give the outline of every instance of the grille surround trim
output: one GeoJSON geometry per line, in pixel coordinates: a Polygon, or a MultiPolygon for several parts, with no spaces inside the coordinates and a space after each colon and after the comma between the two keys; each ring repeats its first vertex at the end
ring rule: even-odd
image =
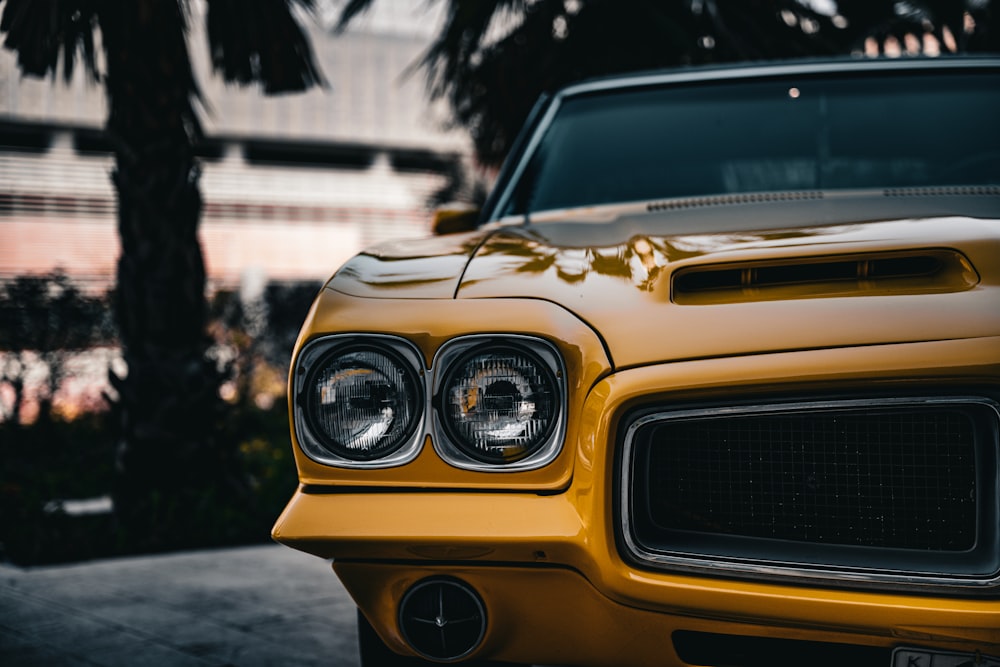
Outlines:
{"type": "Polygon", "coordinates": [[[989,594],[1000,588],[1000,420],[1000,403],[981,396],[918,396],[912,397],[814,400],[685,409],[646,410],[625,418],[617,463],[615,498],[616,534],[621,554],[628,562],[641,567],[699,575],[837,587],[880,589],[902,592],[955,593],[965,595],[989,594]],[[988,437],[973,442],[974,472],[976,479],[976,515],[977,535],[975,549],[951,557],[960,559],[974,551],[980,558],[986,553],[990,561],[986,571],[968,572],[944,571],[940,568],[898,568],[885,565],[891,556],[913,551],[880,547],[804,544],[798,553],[813,548],[817,553],[852,553],[855,561],[859,555],[875,555],[878,565],[865,566],[811,559],[781,557],[791,542],[778,539],[692,532],[697,535],[728,544],[733,552],[747,545],[746,556],[697,550],[684,550],[649,547],[637,537],[633,503],[638,494],[633,493],[637,433],[651,425],[668,421],[777,415],[816,412],[832,413],[841,412],[932,407],[950,407],[983,413],[974,428],[979,435],[984,428],[988,437]]]}

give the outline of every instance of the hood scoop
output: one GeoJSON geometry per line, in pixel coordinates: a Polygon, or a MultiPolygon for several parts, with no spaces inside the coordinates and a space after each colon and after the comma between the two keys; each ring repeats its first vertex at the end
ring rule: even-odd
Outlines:
{"type": "Polygon", "coordinates": [[[979,282],[979,276],[967,258],[957,251],[948,249],[933,249],[908,252],[873,253],[717,264],[684,268],[672,274],[671,301],[681,305],[704,305],[742,302],[829,297],[864,296],[956,292],[970,289],[979,282]]]}

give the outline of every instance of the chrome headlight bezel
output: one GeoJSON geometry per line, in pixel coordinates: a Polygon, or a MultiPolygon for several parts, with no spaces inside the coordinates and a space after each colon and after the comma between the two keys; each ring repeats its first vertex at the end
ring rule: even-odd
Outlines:
{"type": "Polygon", "coordinates": [[[555,346],[543,339],[521,335],[495,334],[463,336],[448,342],[439,350],[434,360],[432,382],[433,408],[432,415],[434,447],[440,457],[455,468],[486,472],[509,472],[533,470],[550,464],[562,450],[566,428],[567,396],[566,375],[561,356],[555,346]],[[507,461],[492,459],[475,453],[461,443],[460,437],[450,425],[445,406],[446,383],[468,359],[478,355],[506,351],[523,355],[537,364],[552,384],[552,418],[541,439],[523,456],[507,461]]]}
{"type": "Polygon", "coordinates": [[[373,334],[367,335],[335,334],[310,341],[298,356],[293,376],[293,405],[295,430],[300,448],[311,459],[322,464],[346,468],[374,469],[398,466],[410,462],[419,454],[426,432],[426,387],[424,366],[418,349],[405,339],[392,336],[373,334]],[[385,455],[366,455],[350,456],[323,434],[316,424],[316,418],[311,411],[311,384],[330,361],[354,351],[368,351],[383,355],[399,367],[406,376],[414,394],[409,401],[413,414],[404,426],[397,443],[385,455]]]}
{"type": "Polygon", "coordinates": [[[439,457],[452,467],[476,472],[520,472],[538,469],[550,464],[562,450],[566,432],[568,399],[565,367],[561,355],[555,345],[541,338],[515,334],[490,334],[461,336],[445,343],[437,352],[430,369],[425,368],[421,351],[406,338],[383,334],[344,333],[324,336],[308,342],[296,359],[291,386],[294,430],[300,448],[311,461],[334,467],[353,469],[380,469],[402,466],[418,458],[428,434],[439,457]],[[531,359],[543,372],[552,386],[552,416],[543,438],[524,455],[513,460],[494,460],[471,453],[451,433],[441,409],[444,384],[460,363],[472,356],[504,350],[513,351],[531,359]],[[313,381],[329,360],[355,350],[376,351],[392,359],[411,376],[414,395],[412,405],[417,414],[399,445],[382,457],[349,456],[338,454],[310,414],[310,392],[313,381]]]}

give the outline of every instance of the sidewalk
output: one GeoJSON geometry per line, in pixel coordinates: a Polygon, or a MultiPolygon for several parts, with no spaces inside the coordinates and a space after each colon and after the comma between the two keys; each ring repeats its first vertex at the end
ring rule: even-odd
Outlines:
{"type": "Polygon", "coordinates": [[[274,544],[240,548],[104,560],[76,564],[23,569],[0,564],[0,665],[6,667],[67,666],[185,666],[244,667],[282,665],[357,667],[355,608],[326,561],[274,544]]]}

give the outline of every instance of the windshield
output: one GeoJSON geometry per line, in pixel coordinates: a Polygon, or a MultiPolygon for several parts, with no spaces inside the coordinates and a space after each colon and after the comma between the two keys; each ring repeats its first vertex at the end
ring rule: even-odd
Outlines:
{"type": "Polygon", "coordinates": [[[703,83],[669,87],[597,92],[563,99],[505,208],[504,215],[614,203],[741,193],[1000,184],[1000,77],[995,73],[952,72],[871,74],[862,76],[703,83]]]}

